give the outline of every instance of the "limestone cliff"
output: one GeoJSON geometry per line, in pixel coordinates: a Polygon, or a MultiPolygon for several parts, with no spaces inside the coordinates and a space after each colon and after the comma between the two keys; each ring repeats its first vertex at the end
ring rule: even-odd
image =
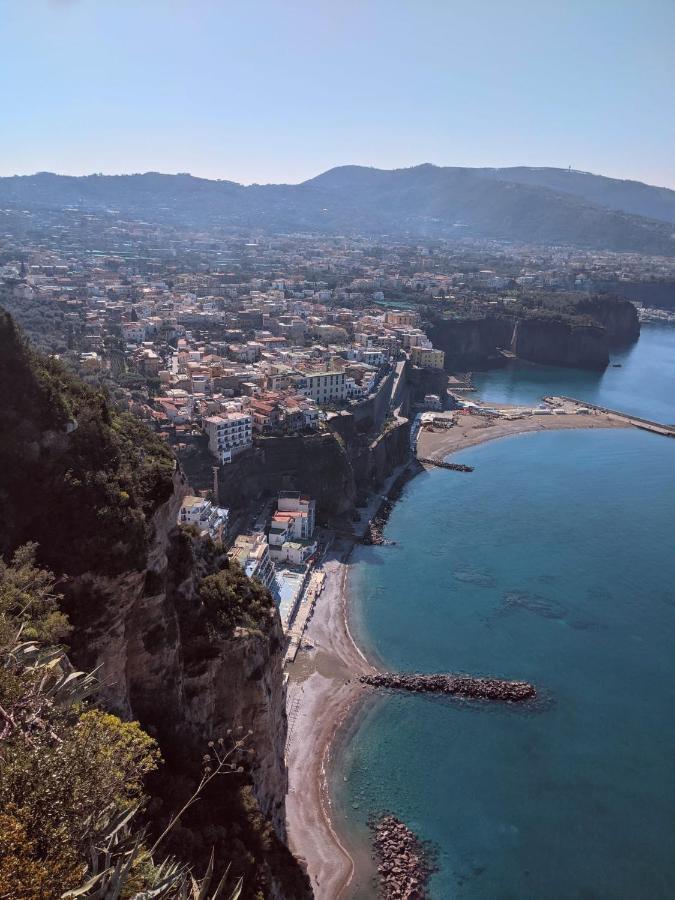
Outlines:
{"type": "Polygon", "coordinates": [[[455,319],[444,319],[439,317],[431,321],[427,327],[427,332],[434,346],[445,352],[445,366],[448,371],[466,371],[478,368],[503,365],[504,359],[499,355],[497,347],[509,349],[513,332],[513,321],[505,317],[490,317],[455,319]]]}
{"type": "Polygon", "coordinates": [[[515,319],[510,345],[505,349],[510,349],[519,358],[537,363],[587,369],[603,369],[609,364],[608,336],[606,330],[600,326],[570,323],[553,319],[533,318],[515,319]]]}
{"type": "Polygon", "coordinates": [[[640,323],[635,306],[627,300],[616,296],[609,297],[601,295],[595,295],[583,299],[577,302],[576,309],[579,313],[589,316],[605,328],[610,342],[617,345],[630,343],[638,339],[640,332],[640,323]]]}
{"type": "Polygon", "coordinates": [[[284,844],[284,822],[286,721],[280,620],[270,594],[224,560],[220,549],[175,527],[178,509],[187,487],[168,447],[136,419],[117,410],[102,393],[86,386],[53,359],[38,355],[28,346],[10,318],[0,311],[0,411],[5,426],[0,437],[0,493],[3,503],[0,553],[7,558],[24,542],[38,542],[38,561],[54,570],[72,626],[69,655],[77,668],[97,670],[103,684],[95,702],[128,718],[135,718],[158,739],[164,763],[146,786],[152,799],[144,813],[149,833],[158,835],[191,795],[201,775],[203,755],[210,739],[232,744],[229,728],[246,737],[238,769],[214,780],[161,846],[202,875],[213,848],[218,873],[231,862],[233,875],[243,875],[245,898],[310,897],[307,878],[284,844]],[[209,576],[218,583],[204,592],[209,576]]]}
{"type": "MultiPolygon", "coordinates": [[[[270,897],[308,896],[304,875],[285,848],[285,799],[287,779],[284,755],[286,732],[285,689],[283,677],[283,640],[279,616],[274,606],[259,629],[238,628],[224,637],[213,630],[196,591],[196,568],[188,538],[175,527],[177,512],[187,487],[180,473],[175,474],[173,497],[155,512],[146,570],[109,578],[85,574],[64,583],[67,607],[76,631],[72,651],[77,664],[90,669],[99,665],[104,705],[126,718],[137,719],[157,740],[174,773],[198,764],[209,740],[216,740],[232,729],[242,728],[252,752],[247,772],[260,816],[271,823],[275,834],[267,836],[264,857],[255,859],[255,886],[249,876],[245,896],[252,896],[254,886],[270,897]]],[[[247,849],[259,839],[240,833],[239,837],[247,849]]]]}
{"type": "MultiPolygon", "coordinates": [[[[264,496],[272,496],[282,490],[299,490],[316,499],[319,516],[339,516],[349,512],[353,505],[355,496],[353,473],[344,442],[339,440],[331,433],[317,433],[266,437],[258,440],[256,448],[237,457],[234,462],[219,468],[219,499],[225,506],[237,510],[264,496]]],[[[211,482],[211,462],[205,447],[188,462],[190,482],[194,485],[208,487],[211,482]],[[201,476],[195,459],[202,462],[201,476]]]]}
{"type": "Polygon", "coordinates": [[[601,325],[575,323],[563,317],[530,315],[526,317],[501,315],[470,319],[436,319],[428,325],[428,333],[435,346],[445,351],[447,370],[462,371],[501,365],[505,362],[498,350],[503,349],[514,353],[522,359],[543,364],[595,369],[605,368],[609,361],[609,344],[607,332],[601,325]]]}

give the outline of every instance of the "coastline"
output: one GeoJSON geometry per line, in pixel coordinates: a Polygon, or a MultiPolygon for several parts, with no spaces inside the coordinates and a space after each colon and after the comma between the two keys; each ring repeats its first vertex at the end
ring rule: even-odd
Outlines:
{"type": "MultiPolygon", "coordinates": [[[[372,693],[354,677],[378,671],[355,641],[350,628],[347,583],[351,554],[360,536],[335,538],[323,566],[326,576],[326,586],[305,633],[302,648],[295,663],[290,666],[288,690],[289,734],[287,745],[289,792],[287,799],[287,825],[291,849],[306,865],[317,900],[345,900],[357,883],[361,886],[377,875],[372,853],[347,848],[334,826],[328,776],[332,762],[359,717],[363,703],[372,693]]],[[[545,430],[612,428],[630,427],[627,423],[610,415],[595,413],[584,418],[568,416],[541,420],[519,419],[490,424],[478,417],[447,430],[420,433],[418,446],[422,455],[437,459],[490,440],[545,430]]],[[[395,504],[405,483],[426,468],[412,460],[388,479],[385,495],[377,497],[374,510],[369,510],[368,521],[387,503],[395,504]]]]}
{"type": "Polygon", "coordinates": [[[352,677],[375,671],[352,638],[348,622],[346,579],[348,574],[348,561],[355,542],[340,538],[335,540],[323,567],[326,574],[326,585],[303,640],[313,648],[310,652],[302,651],[289,669],[288,699],[289,731],[286,751],[289,774],[289,792],[287,798],[287,825],[291,850],[306,864],[317,899],[334,900],[344,896],[354,876],[356,861],[339,836],[332,823],[328,775],[332,755],[339,750],[339,736],[345,732],[361,701],[371,692],[352,677]]]}

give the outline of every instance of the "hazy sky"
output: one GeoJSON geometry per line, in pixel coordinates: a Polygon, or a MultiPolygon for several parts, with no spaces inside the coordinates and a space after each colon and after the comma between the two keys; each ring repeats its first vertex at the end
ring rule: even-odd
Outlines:
{"type": "Polygon", "coordinates": [[[566,166],[675,187],[675,0],[402,0],[22,0],[0,0],[0,174],[23,174],[43,170],[72,174],[95,172],[182,171],[245,182],[299,181],[346,162],[393,168],[421,163],[480,166],[537,165],[566,166]]]}

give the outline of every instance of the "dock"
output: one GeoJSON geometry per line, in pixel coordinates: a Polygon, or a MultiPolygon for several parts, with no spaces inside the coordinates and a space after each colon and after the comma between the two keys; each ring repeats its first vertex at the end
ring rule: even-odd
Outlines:
{"type": "Polygon", "coordinates": [[[316,569],[310,576],[309,582],[299,603],[298,609],[286,634],[287,642],[284,658],[284,665],[294,661],[300,647],[307,624],[313,612],[317,599],[323,589],[326,577],[324,572],[316,569]]]}
{"type": "Polygon", "coordinates": [[[623,412],[608,408],[575,398],[563,396],[557,397],[545,397],[544,401],[554,406],[557,400],[572,403],[583,408],[591,409],[605,414],[613,416],[629,424],[641,429],[666,437],[675,438],[675,425],[670,425],[657,422],[623,412]]]}

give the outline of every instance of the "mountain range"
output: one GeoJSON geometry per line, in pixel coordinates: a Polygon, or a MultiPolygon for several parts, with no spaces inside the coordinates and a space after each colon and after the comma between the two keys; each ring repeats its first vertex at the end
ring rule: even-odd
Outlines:
{"type": "Polygon", "coordinates": [[[546,245],[569,245],[587,248],[675,255],[675,190],[565,169],[516,167],[499,169],[444,167],[425,164],[410,168],[387,170],[356,166],[339,166],[300,184],[241,185],[230,181],[202,179],[185,174],[167,175],[152,172],[117,176],[95,175],[76,177],[48,173],[0,178],[0,205],[37,211],[73,207],[89,211],[113,211],[123,216],[194,228],[214,227],[257,229],[263,232],[299,232],[421,238],[465,237],[546,245]]]}

